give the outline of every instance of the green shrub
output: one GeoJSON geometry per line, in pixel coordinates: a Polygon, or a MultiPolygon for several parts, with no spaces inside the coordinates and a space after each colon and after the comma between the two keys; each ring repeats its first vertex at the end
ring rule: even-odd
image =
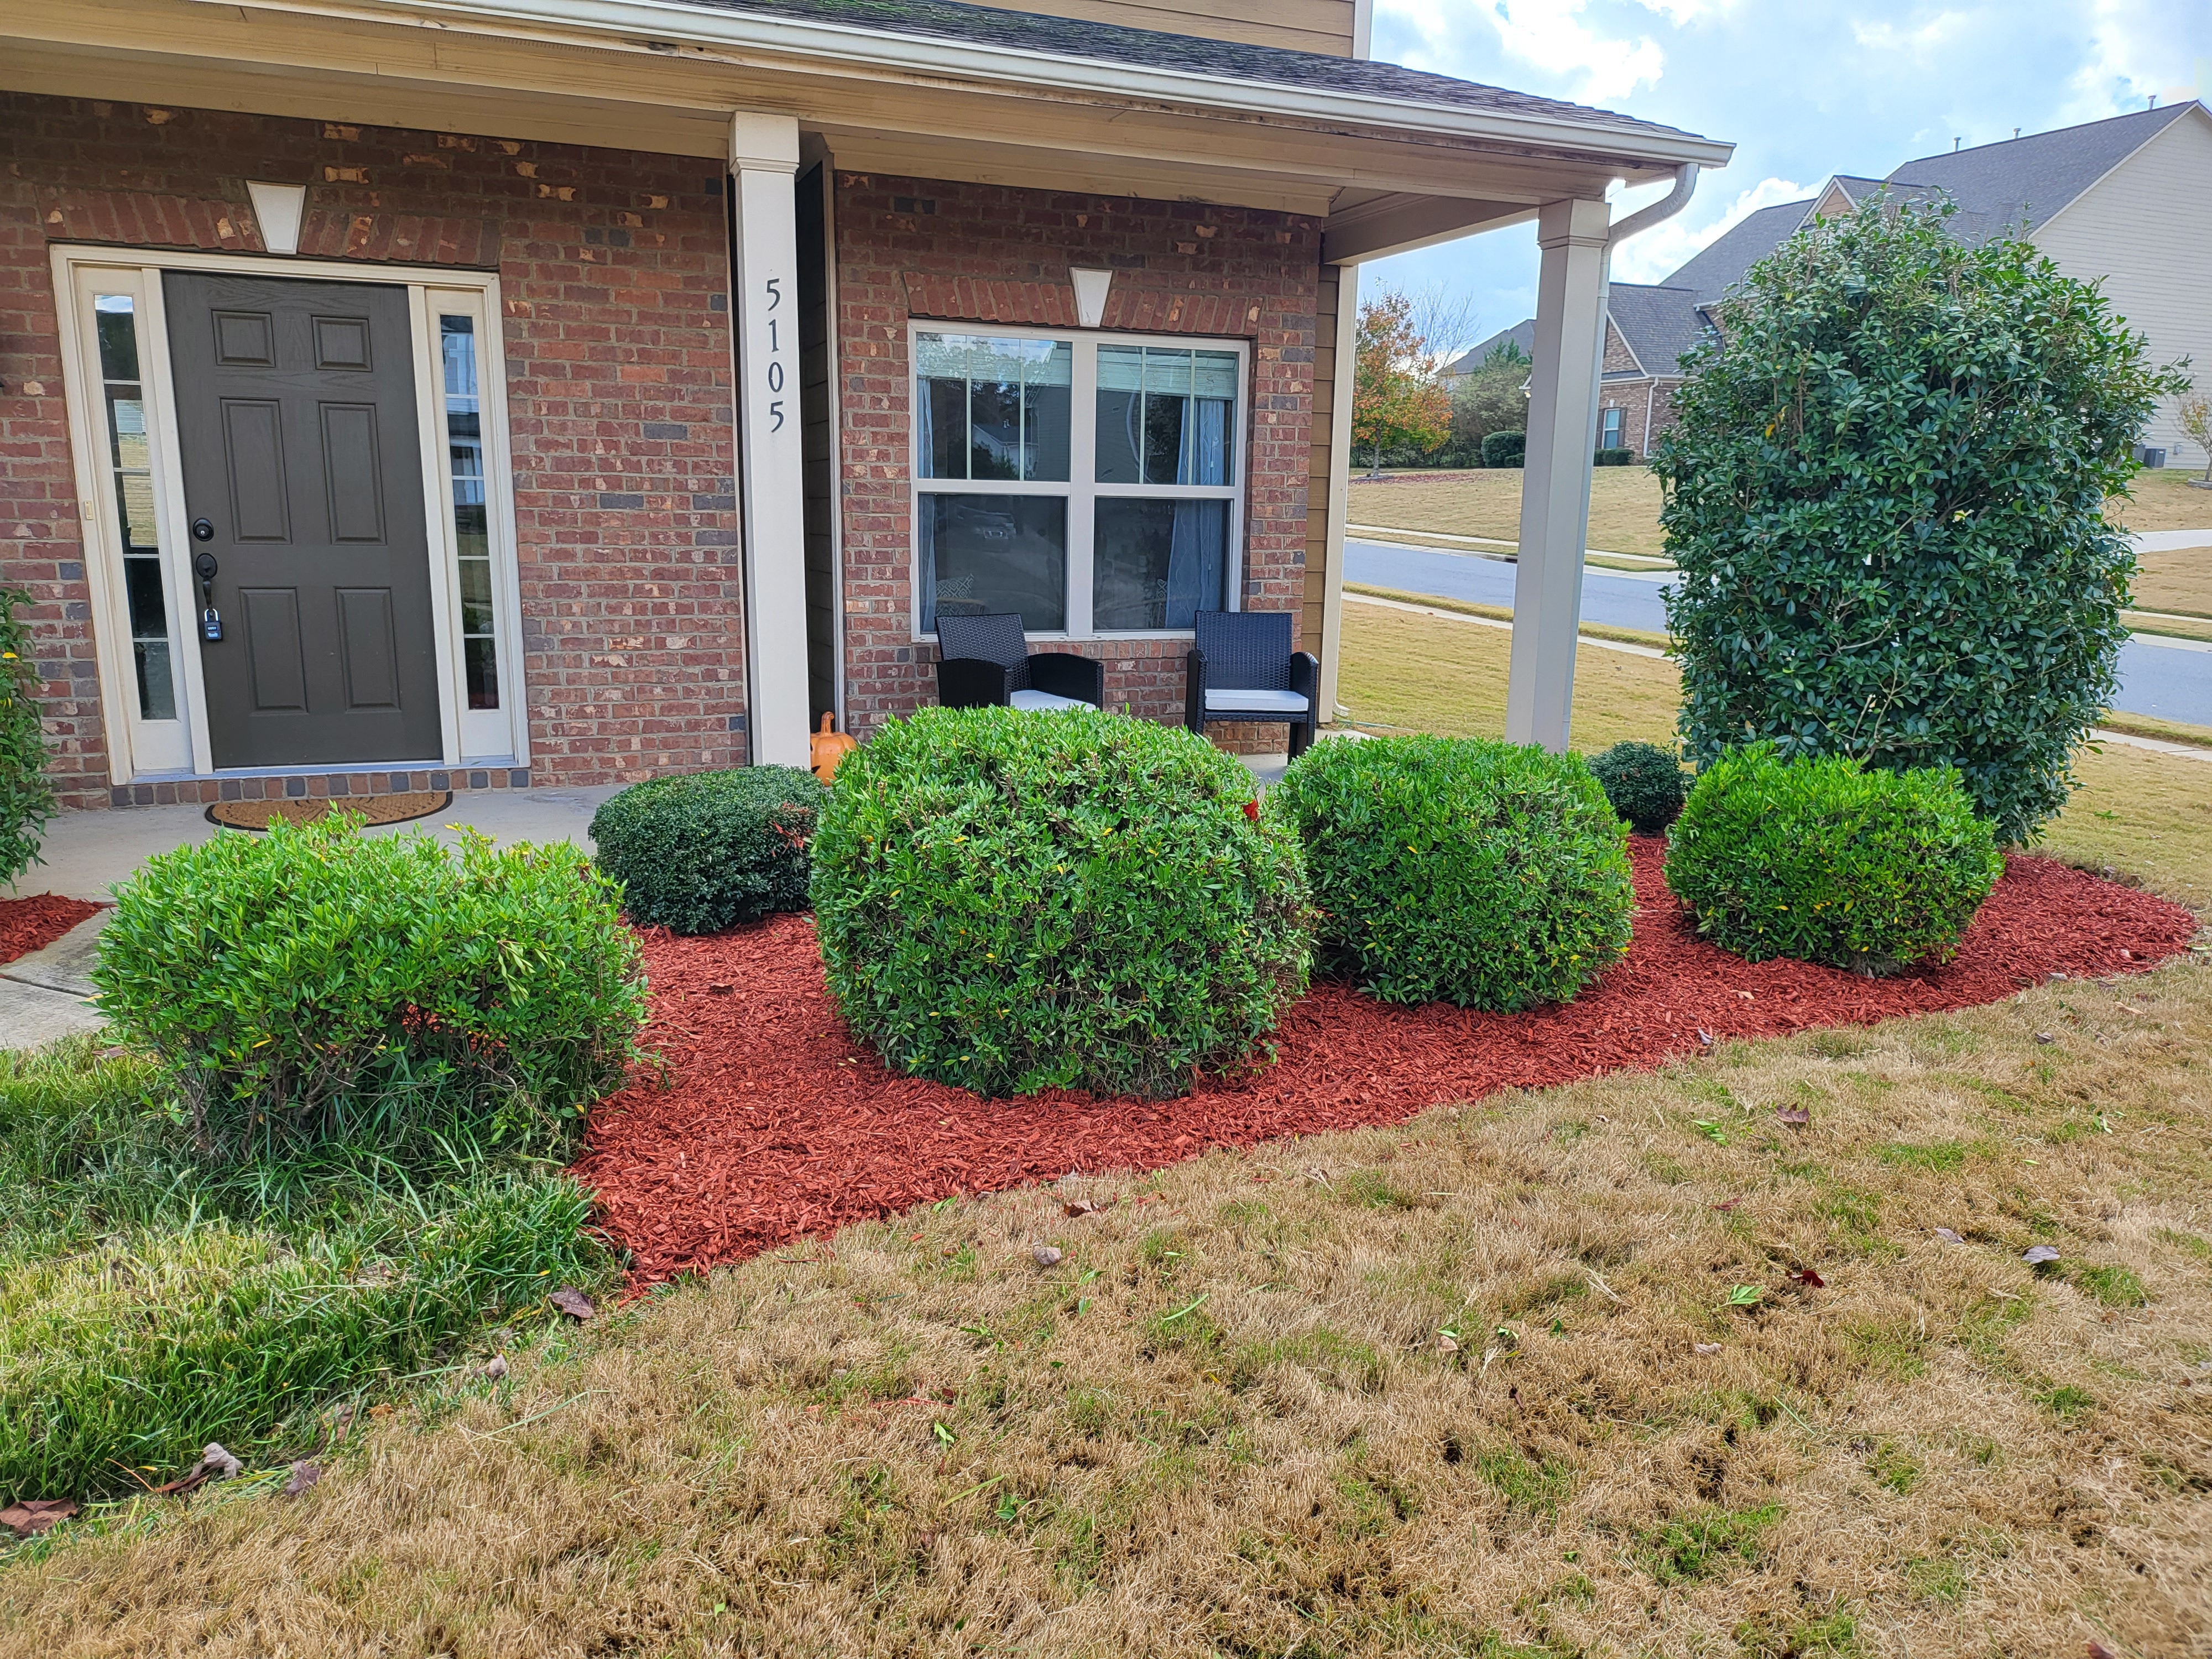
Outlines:
{"type": "Polygon", "coordinates": [[[1635,905],[1623,828],[1581,757],[1486,741],[1419,736],[1319,744],[1294,763],[1268,800],[1299,832],[1322,921],[1322,962],[1385,1001],[1412,1004],[1439,1000],[1500,1012],[1569,1000],[1626,951],[1635,905]]]}
{"type": "Polygon", "coordinates": [[[826,790],[809,771],[765,765],[661,778],[626,789],[601,805],[590,824],[599,867],[623,886],[623,909],[638,926],[662,926],[681,934],[711,933],[757,921],[772,912],[805,909],[809,879],[808,845],[826,790]]]}
{"type": "Polygon", "coordinates": [[[1155,1098],[1187,1091],[1196,1072],[1243,1064],[1307,982],[1311,919],[1296,842],[1269,815],[1247,816],[1251,780],[1240,763],[1187,732],[1105,714],[925,709],[886,728],[843,762],[815,838],[812,898],[830,986],[851,1030],[876,1047],[891,1068],[996,1096],[1063,1087],[1155,1098]]]}
{"type": "Polygon", "coordinates": [[[1990,823],[1978,817],[1955,771],[1881,772],[1844,757],[1785,760],[1765,744],[1723,755],[1701,775],[1670,835],[1665,869],[1669,887],[1697,915],[1699,932],[1749,961],[1789,957],[1875,975],[1947,957],[2004,870],[1990,823]]]}
{"type": "Polygon", "coordinates": [[[1639,458],[1635,451],[1624,447],[1598,448],[1594,453],[1594,465],[1597,466],[1624,466],[1634,464],[1639,458]]]}
{"type": "Polygon", "coordinates": [[[1680,757],[1673,749],[1626,740],[1590,758],[1588,765],[1618,815],[1638,835],[1653,836],[1662,833],[1679,813],[1686,797],[1686,785],[1680,757]]]}
{"type": "Polygon", "coordinates": [[[621,1083],[646,1007],[637,942],[616,913],[614,886],[568,843],[501,848],[474,836],[453,850],[427,833],[368,838],[355,817],[339,813],[304,829],[276,823],[264,836],[234,832],[152,859],[118,892],[93,975],[117,1040],[151,1049],[204,1141],[248,1151],[268,1137],[289,1142],[360,1132],[366,1121],[456,1092],[483,1111],[524,1115],[580,1108],[621,1083]]]}
{"type": "Polygon", "coordinates": [[[1877,193],[1856,211],[1811,225],[1753,267],[1720,308],[1719,337],[1687,355],[1676,421],[1655,447],[1667,549],[1681,571],[1668,601],[1682,679],[1681,731],[1692,760],[1703,766],[1725,749],[1771,739],[1783,755],[1851,753],[1884,771],[1956,766],[1979,811],[2008,842],[2027,840],[2066,800],[2071,752],[2112,696],[2133,555],[2102,509],[2136,471],[2134,446],[2159,399],[2186,385],[2176,371],[2150,368],[2143,343],[2094,284],[2067,276],[2028,243],[2000,236],[1972,245],[1946,229],[1950,204],[1919,205],[1877,193]]]}
{"type": "Polygon", "coordinates": [[[1524,465],[1527,434],[1522,431],[1495,431],[1488,434],[1482,439],[1481,453],[1482,465],[1486,468],[1519,468],[1524,465]]]}
{"type": "Polygon", "coordinates": [[[38,679],[27,626],[15,616],[15,607],[30,602],[27,594],[0,588],[0,887],[9,884],[35,861],[40,861],[39,848],[45,827],[53,816],[54,797],[46,773],[46,755],[36,692],[38,679]]]}

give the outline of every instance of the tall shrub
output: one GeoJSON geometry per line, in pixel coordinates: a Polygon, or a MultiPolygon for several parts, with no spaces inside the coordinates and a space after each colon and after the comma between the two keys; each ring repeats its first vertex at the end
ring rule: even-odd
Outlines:
{"type": "Polygon", "coordinates": [[[1682,573],[1668,602],[1684,688],[1680,728],[1692,758],[1703,764],[1728,747],[1767,739],[1784,755],[1850,754],[1880,769],[1956,767],[1978,807],[2008,841],[2026,841],[2062,806],[2071,785],[2069,753],[2112,698],[2132,555],[2101,509],[2136,471],[2131,447],[2160,396],[2182,388],[2178,373],[2150,368],[2144,348],[2094,286],[2064,276],[2027,243],[2001,237],[1972,247],[1949,233],[1950,204],[1902,204],[1881,196],[1851,214],[1808,228],[1753,268],[1720,309],[1722,338],[1690,354],[1674,424],[1656,446],[1667,549],[1682,573]]]}
{"type": "Polygon", "coordinates": [[[895,1069],[998,1097],[1062,1086],[1154,1098],[1186,1091],[1197,1073],[1245,1063],[1307,982],[1311,919],[1296,840],[1269,815],[1251,811],[1249,777],[1239,763],[1185,731],[1103,714],[927,708],[886,728],[843,761],[813,842],[812,900],[828,981],[847,1024],[895,1069]]]}
{"type": "Polygon", "coordinates": [[[29,603],[28,596],[16,590],[0,589],[0,887],[12,884],[38,857],[44,829],[52,816],[55,799],[45,770],[47,757],[35,693],[38,682],[27,626],[14,614],[17,606],[29,603]]]}

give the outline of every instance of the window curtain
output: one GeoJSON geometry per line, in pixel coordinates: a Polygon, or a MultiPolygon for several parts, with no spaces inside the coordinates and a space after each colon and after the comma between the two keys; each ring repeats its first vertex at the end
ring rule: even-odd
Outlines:
{"type": "MultiPolygon", "coordinates": [[[[1220,607],[1224,586],[1227,513],[1222,502],[1183,501],[1176,504],[1170,544],[1164,626],[1170,629],[1191,628],[1196,610],[1220,607]]],[[[1179,461],[1177,484],[1219,484],[1224,482],[1229,402],[1214,398],[1193,398],[1190,404],[1194,430],[1179,461]]]]}

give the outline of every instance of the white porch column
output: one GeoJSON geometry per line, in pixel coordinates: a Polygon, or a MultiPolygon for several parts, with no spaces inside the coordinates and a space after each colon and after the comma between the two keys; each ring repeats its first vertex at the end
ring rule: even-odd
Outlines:
{"type": "Polygon", "coordinates": [[[1328,440],[1329,494],[1327,527],[1327,558],[1320,665],[1317,684],[1318,720],[1324,725],[1334,723],[1337,703],[1344,578],[1343,565],[1352,462],[1352,420],[1355,386],[1356,343],[1360,266],[1349,264],[1338,266],[1340,282],[1334,334],[1330,429],[1328,440]]]}
{"type": "Polygon", "coordinates": [[[739,112],[732,118],[729,165],[735,184],[732,325],[736,339],[740,505],[743,526],[750,754],[753,763],[809,764],[809,685],[804,550],[799,329],[794,204],[799,135],[794,117],[739,112]]]}
{"type": "Polygon", "coordinates": [[[1541,254],[1516,571],[1505,734],[1508,741],[1560,751],[1567,748],[1602,352],[1608,207],[1602,200],[1570,199],[1547,204],[1540,210],[1538,241],[1541,254]]]}

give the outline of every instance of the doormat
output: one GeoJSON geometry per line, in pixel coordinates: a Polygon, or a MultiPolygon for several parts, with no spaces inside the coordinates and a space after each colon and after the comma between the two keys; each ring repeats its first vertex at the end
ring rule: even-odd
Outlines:
{"type": "Polygon", "coordinates": [[[226,827],[256,831],[265,830],[272,820],[280,819],[296,826],[314,823],[335,811],[349,811],[364,818],[370,826],[398,823],[429,816],[447,807],[453,798],[451,791],[422,791],[368,796],[221,802],[208,806],[205,815],[210,822],[226,827]]]}

